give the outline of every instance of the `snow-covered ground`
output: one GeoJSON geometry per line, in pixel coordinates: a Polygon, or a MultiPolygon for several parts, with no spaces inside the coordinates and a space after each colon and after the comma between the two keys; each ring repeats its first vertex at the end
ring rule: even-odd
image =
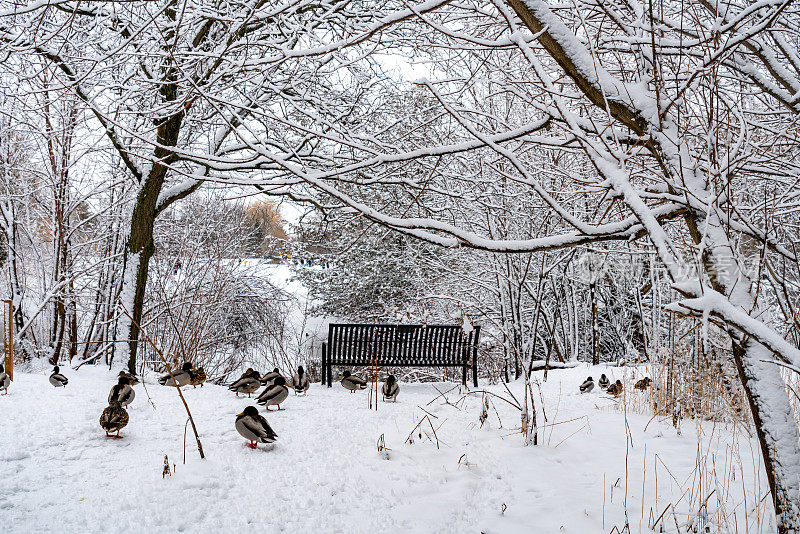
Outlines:
{"type": "MultiPolygon", "coordinates": [[[[694,502],[705,501],[712,516],[722,500],[728,518],[722,532],[769,532],[768,497],[757,507],[768,488],[762,477],[753,476],[760,464],[754,442],[713,423],[683,422],[680,436],[669,422],[629,413],[626,419],[600,391],[580,396],[576,386],[590,372],[597,378],[601,370],[581,368],[553,371],[541,390],[549,425],[540,433],[540,446],[525,447],[518,433],[519,413],[498,398],[491,403],[488,421],[480,425],[481,394],[463,398],[457,388],[432,402],[439,392],[454,388],[453,384],[403,384],[398,404],[380,403],[378,411],[368,409],[366,391],[351,395],[336,382],[331,390],[314,383],[308,397],[289,397],[282,412],[265,414],[280,438],[273,450],[250,450],[234,428],[235,415],[251,402],[215,385],[183,389],[199,429],[207,458],[200,461],[189,429],[183,465],[185,413],[174,389],[151,383],[138,386],[123,439],[107,439],[97,422],[115,377],[102,369],[84,367],[78,371],[62,369],[71,381],[64,390],[49,385],[46,372],[18,372],[7,396],[0,396],[0,519],[3,532],[171,532],[175,531],[306,532],[441,532],[454,533],[609,532],[629,521],[632,532],[647,532],[649,525],[673,504],[660,523],[668,533],[686,522],[694,502]],[[427,412],[436,427],[439,449],[427,421],[414,435],[414,443],[403,443],[413,428],[427,412]],[[177,465],[173,476],[162,479],[164,454],[177,465]],[[375,446],[382,435],[391,451],[380,454],[375,446]]],[[[501,384],[487,390],[507,397],[501,384]]],[[[520,384],[510,385],[520,399],[520,384]]]]}

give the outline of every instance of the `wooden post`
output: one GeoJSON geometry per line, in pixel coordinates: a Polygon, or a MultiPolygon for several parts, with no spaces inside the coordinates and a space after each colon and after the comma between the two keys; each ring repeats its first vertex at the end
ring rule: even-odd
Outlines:
{"type": "Polygon", "coordinates": [[[5,371],[11,380],[13,380],[13,328],[13,303],[10,299],[3,302],[7,305],[6,319],[4,326],[4,363],[5,371]]]}
{"type": "MultiPolygon", "coordinates": [[[[378,384],[378,377],[377,373],[378,369],[377,362],[377,354],[373,354],[373,378],[374,384],[375,406],[375,410],[378,411],[378,395],[379,391],[378,384]]],[[[372,393],[373,388],[371,388],[372,393]]]]}

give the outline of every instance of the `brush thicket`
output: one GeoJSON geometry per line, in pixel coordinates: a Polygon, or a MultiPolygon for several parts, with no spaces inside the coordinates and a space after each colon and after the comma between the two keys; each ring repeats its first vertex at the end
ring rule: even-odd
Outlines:
{"type": "Polygon", "coordinates": [[[743,391],[739,383],[732,357],[730,342],[722,332],[710,324],[708,330],[708,339],[703,339],[701,323],[695,319],[674,318],[670,322],[668,335],[661,347],[650,351],[650,362],[644,365],[615,368],[611,373],[610,380],[621,379],[625,387],[625,394],[619,398],[618,409],[672,420],[677,427],[682,419],[693,419],[749,425],[749,413],[743,391]],[[636,381],[648,376],[653,381],[643,392],[634,388],[636,381]]]}
{"type": "MultiPolygon", "coordinates": [[[[673,425],[678,434],[687,424],[697,432],[698,444],[694,469],[685,477],[674,477],[670,459],[653,454],[646,456],[643,474],[644,484],[639,488],[644,502],[637,514],[641,513],[640,524],[658,532],[767,532],[775,528],[768,487],[762,472],[760,450],[753,435],[750,411],[733,362],[729,337],[715,326],[709,324],[704,334],[702,323],[696,319],[671,317],[668,333],[658,349],[650,351],[651,361],[645,365],[611,368],[611,379],[621,379],[625,385],[624,392],[614,404],[615,409],[626,414],[635,413],[651,416],[650,426],[661,422],[673,425]],[[636,381],[646,376],[651,378],[652,384],[642,392],[633,388],[636,381]]],[[[796,373],[790,377],[787,371],[786,379],[796,406],[800,409],[800,382],[796,373]]]]}

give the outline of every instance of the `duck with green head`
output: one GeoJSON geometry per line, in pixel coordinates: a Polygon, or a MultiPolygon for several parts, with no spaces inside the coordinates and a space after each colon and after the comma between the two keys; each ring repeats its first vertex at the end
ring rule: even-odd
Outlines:
{"type": "Polygon", "coordinates": [[[158,379],[161,385],[182,387],[190,384],[193,374],[193,368],[191,362],[185,362],[182,366],[180,370],[171,372],[173,374],[167,374],[158,379]]]}
{"type": "Polygon", "coordinates": [[[235,423],[235,427],[239,434],[250,442],[248,446],[253,449],[257,448],[257,443],[271,444],[276,441],[277,435],[264,417],[259,414],[258,409],[254,406],[247,406],[242,413],[238,414],[235,423]]]}
{"type": "Polygon", "coordinates": [[[247,373],[230,385],[228,389],[235,392],[237,397],[238,397],[240,393],[244,394],[248,394],[248,397],[261,387],[260,372],[249,369],[247,373]]]}
{"type": "Polygon", "coordinates": [[[260,377],[261,382],[263,386],[270,387],[277,378],[282,376],[278,368],[276,367],[272,371],[265,374],[264,376],[260,377]]]}
{"type": "Polygon", "coordinates": [[[382,393],[385,401],[397,402],[397,397],[399,394],[399,385],[394,375],[389,375],[386,380],[382,388],[382,393]]]}
{"type": "Polygon", "coordinates": [[[128,384],[131,386],[139,385],[140,381],[134,374],[126,372],[127,371],[120,371],[119,375],[118,373],[118,378],[120,377],[124,377],[128,379],[128,384]]]}
{"type": "Polygon", "coordinates": [[[295,395],[305,395],[310,387],[310,382],[307,374],[302,366],[298,366],[297,373],[293,376],[292,381],[292,386],[295,392],[295,395]]]}
{"type": "Polygon", "coordinates": [[[122,407],[126,407],[135,399],[135,392],[131,386],[127,377],[122,376],[118,378],[118,383],[112,387],[108,399],[109,404],[115,401],[119,403],[122,407]]]}
{"type": "Polygon", "coordinates": [[[265,406],[268,411],[271,411],[269,407],[272,406],[277,406],[278,411],[284,410],[279,406],[288,398],[289,392],[285,384],[285,380],[281,375],[273,381],[272,385],[266,388],[258,397],[256,401],[257,403],[265,406]]]}
{"type": "Polygon", "coordinates": [[[362,390],[367,388],[367,381],[357,376],[351,374],[349,371],[345,370],[342,375],[342,378],[340,382],[342,386],[349,390],[352,393],[360,389],[362,390]]]}
{"type": "Polygon", "coordinates": [[[65,387],[68,383],[68,379],[64,375],[60,373],[60,369],[58,366],[54,366],[53,371],[49,378],[49,382],[55,387],[65,387]]]}

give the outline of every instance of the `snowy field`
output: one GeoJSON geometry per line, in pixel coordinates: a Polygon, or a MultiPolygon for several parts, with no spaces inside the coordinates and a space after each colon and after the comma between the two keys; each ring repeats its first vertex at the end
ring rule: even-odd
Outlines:
{"type": "MultiPolygon", "coordinates": [[[[577,384],[591,372],[597,379],[601,370],[583,368],[553,371],[541,390],[549,425],[540,432],[540,447],[525,447],[518,433],[519,412],[495,398],[484,426],[480,426],[481,394],[465,397],[456,389],[430,402],[455,384],[402,385],[398,404],[380,403],[378,411],[368,409],[366,391],[351,395],[336,382],[331,390],[314,383],[307,398],[290,396],[282,412],[265,415],[280,437],[273,450],[251,450],[233,428],[236,414],[253,401],[236,397],[222,386],[183,389],[198,426],[207,458],[200,461],[189,429],[183,465],[184,411],[174,389],[153,384],[155,376],[138,386],[123,439],[107,439],[97,422],[115,377],[104,370],[84,367],[79,371],[62,369],[71,381],[65,390],[50,387],[45,369],[35,373],[18,372],[7,396],[0,396],[0,515],[3,532],[116,532],[233,531],[265,533],[292,532],[441,532],[452,533],[610,532],[623,529],[627,515],[631,532],[647,532],[655,517],[667,533],[685,529],[700,500],[714,520],[711,532],[770,532],[770,518],[757,503],[768,490],[762,476],[753,476],[760,463],[754,442],[713,423],[683,422],[680,435],[670,422],[630,413],[626,417],[604,393],[577,394],[577,384]],[[435,438],[427,422],[411,444],[403,442],[427,411],[436,428],[435,438]],[[164,454],[177,466],[173,476],[162,479],[164,454]],[[375,446],[382,434],[390,451],[380,454],[375,446]]],[[[487,389],[507,397],[501,384],[487,389]]],[[[520,384],[511,384],[512,391],[520,399],[520,384]]]]}

